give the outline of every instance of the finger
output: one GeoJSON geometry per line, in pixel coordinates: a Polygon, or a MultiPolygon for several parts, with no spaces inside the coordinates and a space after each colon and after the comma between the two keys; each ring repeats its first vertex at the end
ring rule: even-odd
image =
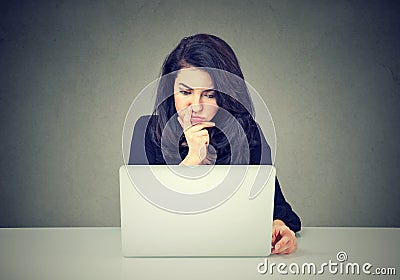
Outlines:
{"type": "Polygon", "coordinates": [[[285,244],[282,239],[280,241],[275,244],[274,249],[276,253],[278,253],[284,250],[285,248],[285,244]]]}
{"type": "Polygon", "coordinates": [[[289,242],[291,243],[287,245],[289,246],[285,249],[284,248],[281,252],[277,253],[281,255],[284,254],[289,254],[293,253],[296,249],[297,248],[297,244],[296,242],[292,243],[294,242],[289,242]]]}
{"type": "MultiPolygon", "coordinates": [[[[201,143],[205,144],[209,140],[209,136],[207,130],[200,130],[202,131],[190,132],[185,132],[186,137],[187,141],[195,143],[201,143]]],[[[190,143],[189,144],[190,146],[190,143]]]]}
{"type": "Polygon", "coordinates": [[[278,228],[280,239],[282,239],[284,237],[291,239],[295,239],[295,233],[286,226],[282,226],[284,227],[280,227],[278,228]]]}
{"type": "Polygon", "coordinates": [[[290,235],[286,235],[276,244],[279,246],[275,246],[275,251],[279,254],[289,254],[295,251],[297,247],[297,240],[295,236],[290,235]]]}
{"type": "Polygon", "coordinates": [[[284,226],[279,226],[273,225],[273,230],[271,243],[273,244],[271,245],[275,245],[275,243],[279,241],[284,234],[285,232],[286,227],[284,226]]]}
{"type": "Polygon", "coordinates": [[[286,226],[284,227],[280,227],[280,233],[282,236],[286,235],[291,236],[295,236],[295,233],[286,226]]]}
{"type": "Polygon", "coordinates": [[[191,117],[192,111],[190,107],[188,107],[184,110],[183,115],[183,126],[184,130],[188,129],[191,125],[192,127],[191,121],[191,117]]]}
{"type": "Polygon", "coordinates": [[[178,118],[177,116],[178,121],[184,130],[185,130],[192,126],[191,121],[190,123],[191,115],[192,111],[191,111],[190,107],[186,107],[188,108],[182,109],[182,110],[178,112],[178,118]]]}
{"type": "Polygon", "coordinates": [[[203,130],[204,128],[211,127],[215,126],[215,123],[211,122],[200,122],[202,123],[197,123],[186,128],[185,132],[193,132],[203,130]]]}
{"type": "Polygon", "coordinates": [[[207,151],[206,148],[207,148],[206,145],[208,145],[209,139],[208,135],[201,135],[203,136],[199,136],[198,139],[199,143],[202,143],[203,145],[202,150],[203,148],[205,152],[207,151]]]}
{"type": "Polygon", "coordinates": [[[279,247],[277,250],[274,246],[273,251],[273,253],[276,254],[282,254],[289,248],[285,248],[279,247]]]}
{"type": "Polygon", "coordinates": [[[271,242],[273,246],[278,240],[279,233],[279,229],[277,227],[273,227],[272,239],[271,242]]]}
{"type": "MultiPolygon", "coordinates": [[[[286,230],[285,227],[276,227],[274,231],[272,244],[273,248],[270,253],[280,254],[287,253],[285,252],[290,252],[293,246],[297,246],[296,238],[292,231],[290,230],[286,230]]],[[[292,251],[296,250],[294,248],[292,251]]]]}
{"type": "Polygon", "coordinates": [[[205,152],[207,153],[207,146],[209,143],[209,135],[205,135],[204,137],[203,135],[204,145],[205,143],[204,148],[205,152]]]}
{"type": "Polygon", "coordinates": [[[204,158],[205,160],[207,155],[206,145],[208,144],[204,144],[200,149],[199,152],[199,156],[203,162],[204,158]]]}
{"type": "Polygon", "coordinates": [[[278,253],[280,255],[289,254],[289,249],[291,248],[289,248],[285,249],[285,250],[278,253]]]}
{"type": "Polygon", "coordinates": [[[208,127],[212,127],[215,126],[215,123],[210,121],[202,121],[204,122],[199,122],[192,125],[195,126],[204,125],[208,127]]]}
{"type": "Polygon", "coordinates": [[[297,242],[295,242],[292,246],[287,249],[286,254],[290,254],[294,252],[297,248],[297,242]]]}
{"type": "Polygon", "coordinates": [[[290,238],[286,236],[284,236],[275,244],[274,248],[276,252],[278,254],[286,250],[291,244],[290,238]]]}
{"type": "Polygon", "coordinates": [[[282,228],[284,229],[281,228],[280,232],[282,237],[281,238],[274,247],[277,247],[275,251],[279,254],[289,254],[295,251],[297,247],[297,240],[294,232],[287,227],[282,228]]]}
{"type": "Polygon", "coordinates": [[[292,246],[292,250],[288,253],[292,253],[296,251],[297,249],[297,241],[294,242],[296,243],[292,246]]]}
{"type": "Polygon", "coordinates": [[[207,130],[199,130],[201,131],[190,132],[190,135],[196,137],[200,137],[207,136],[209,135],[207,130]]]}

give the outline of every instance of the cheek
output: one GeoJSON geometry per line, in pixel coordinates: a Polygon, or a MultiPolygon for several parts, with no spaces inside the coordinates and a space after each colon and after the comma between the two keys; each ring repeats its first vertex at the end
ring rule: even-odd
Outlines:
{"type": "Polygon", "coordinates": [[[219,108],[217,105],[212,105],[214,106],[208,106],[208,110],[207,108],[208,114],[212,117],[214,117],[217,112],[219,108]]]}
{"type": "Polygon", "coordinates": [[[181,111],[183,109],[188,106],[185,101],[185,100],[179,97],[174,96],[174,98],[175,108],[177,112],[181,111]]]}
{"type": "Polygon", "coordinates": [[[214,116],[216,114],[219,108],[217,107],[215,108],[214,109],[214,116]]]}

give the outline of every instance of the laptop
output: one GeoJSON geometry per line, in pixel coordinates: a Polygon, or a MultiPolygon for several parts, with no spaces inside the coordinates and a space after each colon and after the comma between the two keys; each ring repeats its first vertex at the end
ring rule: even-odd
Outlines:
{"type": "Polygon", "coordinates": [[[271,165],[218,165],[189,167],[185,166],[155,165],[124,165],[119,168],[120,187],[121,225],[122,252],[125,257],[264,257],[269,255],[271,248],[275,179],[275,168],[271,165]]]}

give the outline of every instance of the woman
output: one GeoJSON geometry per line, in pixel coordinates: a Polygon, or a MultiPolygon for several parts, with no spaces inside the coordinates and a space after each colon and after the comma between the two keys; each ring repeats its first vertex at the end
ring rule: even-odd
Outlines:
{"type": "MultiPolygon", "coordinates": [[[[189,165],[212,164],[272,164],[271,157],[271,151],[254,119],[254,108],[248,91],[236,56],[230,46],[223,40],[213,35],[203,34],[198,34],[182,39],[178,45],[167,57],[162,68],[162,73],[157,90],[156,103],[152,117],[146,120],[142,118],[136,123],[133,135],[129,164],[178,164],[189,165]],[[142,145],[140,138],[144,132],[145,163],[134,147],[142,145]]],[[[292,210],[291,206],[287,203],[281,191],[278,180],[276,178],[275,193],[273,231],[272,241],[273,245],[272,253],[281,254],[289,254],[295,251],[297,244],[294,232],[299,231],[301,227],[300,219],[292,210]]]]}

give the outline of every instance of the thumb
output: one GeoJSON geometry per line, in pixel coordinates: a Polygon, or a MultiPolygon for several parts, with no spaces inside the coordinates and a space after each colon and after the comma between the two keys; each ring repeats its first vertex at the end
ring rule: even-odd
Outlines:
{"type": "Polygon", "coordinates": [[[273,245],[276,241],[276,236],[273,232],[271,242],[273,245]]]}
{"type": "Polygon", "coordinates": [[[279,236],[280,232],[280,227],[274,226],[273,225],[272,232],[272,238],[271,243],[273,244],[278,241],[277,238],[279,236]]]}

